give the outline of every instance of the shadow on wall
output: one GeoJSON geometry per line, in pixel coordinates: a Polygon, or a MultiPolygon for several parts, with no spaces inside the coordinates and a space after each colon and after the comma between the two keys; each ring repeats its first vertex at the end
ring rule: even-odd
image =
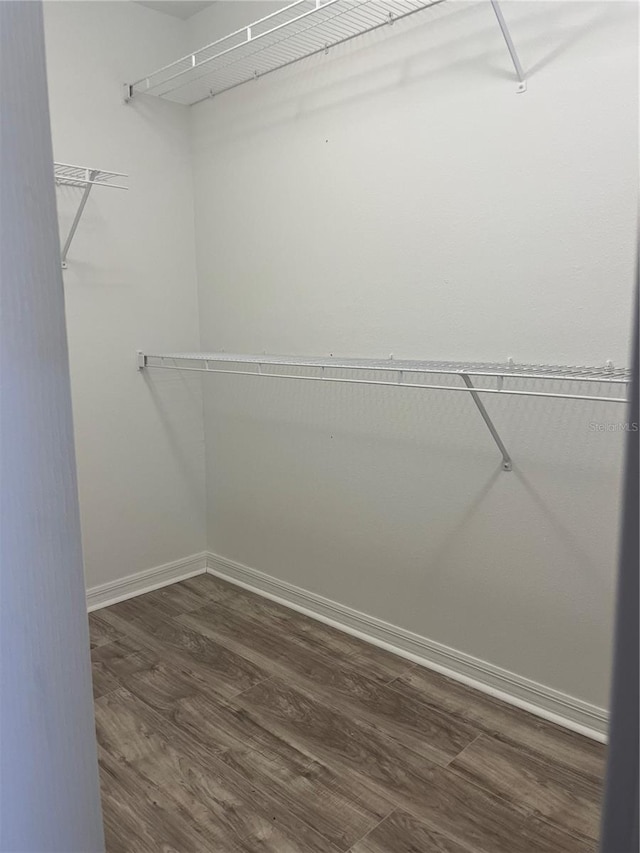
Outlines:
{"type": "Polygon", "coordinates": [[[159,419],[161,431],[189,486],[193,514],[202,516],[205,511],[203,490],[205,457],[203,428],[198,427],[198,435],[196,439],[201,449],[201,453],[194,453],[193,449],[194,423],[200,425],[202,421],[202,395],[200,379],[192,376],[186,376],[173,371],[165,375],[150,377],[148,371],[142,371],[141,375],[159,419]],[[190,438],[185,441],[185,435],[190,438]]]}
{"type": "Polygon", "coordinates": [[[505,473],[499,466],[491,475],[463,509],[455,520],[452,527],[431,556],[431,562],[435,566],[444,564],[448,559],[454,544],[468,527],[482,506],[500,476],[505,473]]]}
{"type": "MultiPolygon", "coordinates": [[[[130,233],[122,229],[123,217],[129,214],[127,194],[99,187],[90,194],[68,253],[67,266],[63,275],[65,288],[77,286],[86,294],[102,290],[129,290],[131,286],[127,244],[131,241],[130,233]]],[[[60,245],[64,245],[77,210],[83,189],[59,185],[56,189],[60,245]]],[[[66,306],[68,311],[76,306],[74,302],[66,306]]]]}
{"type": "MultiPolygon", "coordinates": [[[[471,400],[463,393],[340,386],[310,388],[291,380],[208,377],[210,426],[215,434],[219,423],[233,423],[233,445],[238,444],[240,434],[251,434],[249,453],[264,456],[263,442],[273,444],[269,456],[255,471],[282,455],[291,471],[291,500],[296,501],[296,480],[307,473],[318,484],[323,480],[332,483],[332,460],[340,459],[334,474],[344,487],[354,480],[344,497],[349,505],[382,506],[393,500],[404,509],[423,505],[429,495],[434,513],[450,487],[433,494],[433,478],[451,481],[461,475],[446,470],[468,464],[470,473],[454,486],[457,507],[448,507],[449,531],[458,530],[473,513],[495,483],[499,471],[507,489],[514,487],[511,475],[500,471],[501,457],[471,400]],[[407,464],[409,470],[402,479],[393,474],[407,464]],[[361,489],[364,470],[369,482],[361,489]]],[[[619,405],[594,402],[491,397],[487,407],[513,458],[519,482],[557,528],[577,559],[589,563],[586,550],[578,544],[586,535],[577,529],[571,535],[561,519],[574,502],[591,500],[590,493],[576,489],[576,482],[595,482],[604,475],[615,480],[621,456],[621,434],[592,432],[591,424],[613,421],[621,414],[619,405]],[[541,496],[549,492],[554,501],[550,502],[541,496]]],[[[288,476],[280,469],[278,481],[282,490],[288,476]]],[[[568,513],[573,525],[579,513],[568,513]]]]}

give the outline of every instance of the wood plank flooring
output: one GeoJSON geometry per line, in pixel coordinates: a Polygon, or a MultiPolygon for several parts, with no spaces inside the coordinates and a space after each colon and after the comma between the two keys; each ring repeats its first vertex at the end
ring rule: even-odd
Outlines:
{"type": "Polygon", "coordinates": [[[436,853],[596,853],[605,748],[304,616],[209,575],[202,575],[90,614],[94,694],[107,853],[436,853]]]}

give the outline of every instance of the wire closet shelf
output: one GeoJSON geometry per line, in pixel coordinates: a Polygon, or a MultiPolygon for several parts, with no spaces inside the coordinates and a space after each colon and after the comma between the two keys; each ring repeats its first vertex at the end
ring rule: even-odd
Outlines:
{"type": "Polygon", "coordinates": [[[61,252],[61,262],[63,270],[67,268],[67,256],[91,191],[94,186],[110,187],[116,189],[129,189],[120,179],[126,179],[127,175],[123,173],[107,171],[88,167],[54,162],[54,178],[56,186],[82,189],[75,214],[61,252]]]}
{"type": "MultiPolygon", "coordinates": [[[[187,105],[192,105],[313,55],[324,52],[345,42],[401,20],[438,4],[444,0],[296,0],[281,9],[137,80],[124,86],[124,97],[126,102],[137,94],[149,94],[187,105]]],[[[519,82],[518,91],[525,91],[526,84],[523,70],[498,2],[490,0],[510,55],[519,82]]]]}
{"type": "Polygon", "coordinates": [[[119,179],[124,179],[128,176],[123,173],[107,171],[86,167],[55,162],[54,167],[54,174],[56,186],[68,186],[80,188],[85,188],[89,185],[98,185],[121,189],[128,189],[119,179]]]}
{"type": "Polygon", "coordinates": [[[139,368],[157,368],[330,382],[343,382],[354,384],[385,385],[515,396],[527,396],[621,403],[627,402],[625,386],[632,380],[630,370],[609,365],[598,367],[531,364],[465,362],[383,359],[329,358],[240,354],[213,352],[146,353],[138,351],[139,368]],[[596,383],[591,393],[584,392],[582,383],[569,391],[566,386],[551,388],[553,382],[596,383]],[[468,386],[464,381],[465,377],[484,380],[484,384],[468,386]],[[510,380],[537,380],[536,384],[528,387],[521,381],[514,387],[510,380]],[[447,377],[434,383],[428,377],[447,377]],[[290,368],[297,372],[281,372],[290,368]]]}
{"type": "Polygon", "coordinates": [[[147,353],[137,351],[139,370],[153,368],[324,382],[465,392],[469,394],[502,456],[502,470],[512,471],[512,459],[480,395],[522,396],[617,403],[626,403],[626,386],[632,379],[627,368],[616,368],[609,364],[602,367],[576,367],[553,365],[515,364],[511,360],[503,364],[490,363],[380,359],[329,358],[212,353],[147,353]],[[584,382],[592,393],[586,393],[584,382]]]}

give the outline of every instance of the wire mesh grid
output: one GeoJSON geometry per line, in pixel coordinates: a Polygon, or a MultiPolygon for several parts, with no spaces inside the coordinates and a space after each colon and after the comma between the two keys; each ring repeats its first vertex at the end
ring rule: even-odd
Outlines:
{"type": "Polygon", "coordinates": [[[474,377],[476,389],[481,392],[590,400],[624,402],[624,388],[631,380],[630,369],[610,366],[573,366],[533,364],[406,360],[402,359],[369,359],[256,355],[213,352],[144,354],[144,367],[191,370],[216,373],[245,374],[316,380],[351,382],[363,384],[394,385],[462,390],[469,390],[459,385],[459,377],[474,377]],[[560,381],[574,383],[570,392],[567,386],[552,385],[560,381]],[[537,380],[528,384],[522,380],[537,380]],[[519,380],[516,385],[508,380],[519,380]]]}
{"type": "Polygon", "coordinates": [[[184,104],[193,104],[354,38],[437,4],[440,0],[321,0],[298,0],[280,10],[160,69],[131,85],[132,92],[151,94],[184,104]]]}
{"type": "Polygon", "coordinates": [[[112,172],[80,166],[55,162],[54,165],[54,175],[56,184],[60,186],[70,186],[83,188],[90,184],[98,184],[115,188],[126,189],[128,188],[122,184],[121,179],[128,177],[125,173],[112,172]]]}

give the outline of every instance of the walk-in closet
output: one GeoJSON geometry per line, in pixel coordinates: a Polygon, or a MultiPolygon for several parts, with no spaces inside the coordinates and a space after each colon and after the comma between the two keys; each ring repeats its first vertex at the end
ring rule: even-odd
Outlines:
{"type": "Polygon", "coordinates": [[[4,655],[13,698],[4,749],[34,752],[14,768],[2,852],[51,853],[634,853],[600,846],[614,688],[616,612],[631,446],[638,426],[632,415],[638,186],[638,5],[630,0],[294,0],[64,0],[24,3],[3,2],[3,140],[18,166],[3,171],[3,203],[17,205],[3,230],[19,277],[8,300],[7,454],[5,487],[12,499],[6,596],[4,655]]]}

